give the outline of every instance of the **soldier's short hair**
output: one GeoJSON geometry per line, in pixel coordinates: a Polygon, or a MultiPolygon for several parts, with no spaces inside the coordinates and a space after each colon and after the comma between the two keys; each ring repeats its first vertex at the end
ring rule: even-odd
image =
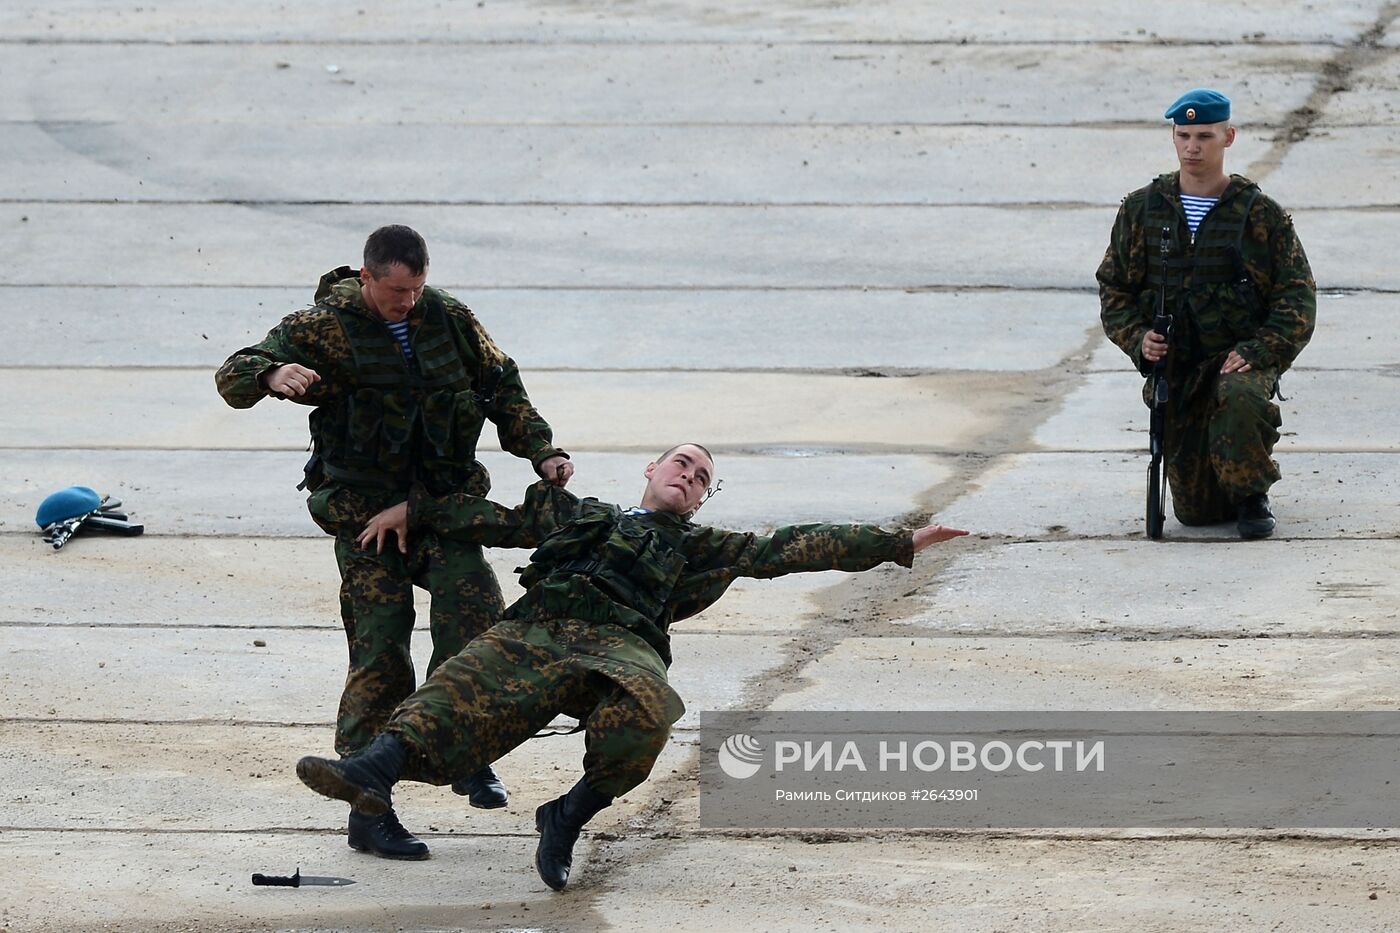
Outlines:
{"type": "Polygon", "coordinates": [[[708,449],[702,445],[692,442],[686,442],[674,446],[670,448],[657,457],[655,462],[660,463],[678,450],[683,446],[691,446],[696,448],[703,452],[710,461],[712,465],[715,463],[714,457],[708,449]]]}
{"type": "Polygon", "coordinates": [[[377,279],[389,273],[391,266],[396,263],[402,265],[414,276],[421,275],[429,264],[428,250],[423,237],[410,227],[396,224],[380,227],[370,234],[364,245],[364,267],[377,279]]]}

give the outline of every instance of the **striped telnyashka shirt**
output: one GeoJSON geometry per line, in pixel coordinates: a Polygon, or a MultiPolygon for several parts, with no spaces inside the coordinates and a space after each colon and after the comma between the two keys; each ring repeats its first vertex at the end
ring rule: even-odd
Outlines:
{"type": "Polygon", "coordinates": [[[1215,197],[1201,197],[1182,194],[1181,199],[1190,231],[1193,239],[1202,220],[1212,207],[1220,200],[1215,197]]]}

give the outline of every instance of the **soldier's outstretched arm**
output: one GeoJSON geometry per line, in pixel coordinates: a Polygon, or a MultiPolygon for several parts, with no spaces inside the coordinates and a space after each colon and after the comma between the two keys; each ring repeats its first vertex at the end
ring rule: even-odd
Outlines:
{"type": "Polygon", "coordinates": [[[891,532],[872,524],[840,524],[812,523],[779,528],[770,536],[721,532],[716,554],[711,562],[728,566],[737,576],[767,578],[793,573],[832,570],[855,572],[867,570],[889,561],[908,567],[912,565],[913,553],[939,541],[965,535],[966,531],[938,525],[928,525],[913,532],[903,531],[891,532]]]}
{"type": "Polygon", "coordinates": [[[532,547],[576,513],[578,499],[550,482],[540,481],[527,489],[524,503],[511,509],[486,498],[463,493],[432,498],[420,485],[411,489],[409,498],[374,515],[356,538],[358,547],[382,552],[391,535],[396,539],[399,552],[407,553],[410,536],[426,528],[444,537],[490,546],[511,547],[532,547]]]}
{"type": "Polygon", "coordinates": [[[671,604],[676,620],[695,614],[718,599],[732,582],[739,577],[770,578],[792,573],[837,570],[857,573],[890,561],[910,568],[915,553],[937,543],[968,534],[964,530],[932,523],[914,531],[889,532],[873,524],[813,524],[784,527],[767,536],[705,528],[690,536],[686,544],[688,572],[674,592],[671,604]]]}
{"type": "Polygon", "coordinates": [[[441,497],[430,497],[422,487],[414,486],[406,504],[406,522],[410,535],[414,529],[425,528],[445,537],[470,541],[488,546],[513,547],[535,547],[548,535],[576,516],[580,504],[577,497],[549,481],[541,480],[528,487],[522,504],[514,508],[508,508],[488,499],[464,493],[455,493],[441,497]]]}

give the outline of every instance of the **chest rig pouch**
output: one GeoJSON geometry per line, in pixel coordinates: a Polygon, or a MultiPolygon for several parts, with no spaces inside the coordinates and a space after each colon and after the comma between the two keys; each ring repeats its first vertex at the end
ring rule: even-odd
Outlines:
{"type": "Polygon", "coordinates": [[[545,539],[531,556],[529,565],[521,572],[520,583],[526,588],[556,573],[585,575],[594,586],[618,603],[637,612],[664,630],[668,622],[666,604],[687,563],[678,549],[684,537],[684,529],[667,527],[662,519],[644,515],[628,515],[617,507],[587,498],[584,514],[545,539]]]}
{"type": "Polygon", "coordinates": [[[428,290],[419,304],[423,314],[411,334],[413,360],[406,359],[396,338],[381,322],[332,299],[323,303],[336,317],[350,345],[353,389],[336,404],[322,407],[313,416],[313,433],[328,477],[348,483],[400,488],[416,480],[425,483],[435,495],[460,488],[483,495],[490,486],[483,467],[475,461],[475,448],[486,415],[474,391],[468,366],[475,368],[476,357],[457,332],[440,300],[428,290]]]}
{"type": "Polygon", "coordinates": [[[1150,186],[1144,207],[1143,229],[1147,238],[1147,285],[1142,294],[1153,306],[1163,281],[1160,230],[1165,226],[1174,230],[1166,265],[1167,305],[1174,310],[1174,344],[1192,365],[1224,352],[1252,336],[1263,321],[1264,308],[1255,283],[1250,278],[1244,264],[1243,245],[1249,214],[1260,191],[1252,186],[1224,197],[1203,218],[1192,241],[1182,210],[1160,190],[1160,182],[1150,186]]]}

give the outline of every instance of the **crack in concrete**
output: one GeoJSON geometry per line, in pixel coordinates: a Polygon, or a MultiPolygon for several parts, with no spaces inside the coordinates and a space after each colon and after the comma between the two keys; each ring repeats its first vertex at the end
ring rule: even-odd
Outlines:
{"type": "Polygon", "coordinates": [[[1338,54],[1324,64],[1313,90],[1305,102],[1289,114],[1275,135],[1270,149],[1247,169],[1246,176],[1257,182],[1267,177],[1280,166],[1283,160],[1294,145],[1308,138],[1322,118],[1328,104],[1334,97],[1350,89],[1354,74],[1395,51],[1381,44],[1388,30],[1400,14],[1400,2],[1391,2],[1382,8],[1371,26],[1350,43],[1340,48],[1338,54]]]}
{"type": "MultiPolygon", "coordinates": [[[[911,632],[899,629],[892,619],[906,617],[910,606],[900,606],[902,586],[891,592],[888,573],[878,571],[857,577],[828,591],[820,600],[822,606],[798,632],[781,663],[754,678],[741,696],[740,708],[763,709],[807,683],[806,672],[853,634],[850,622],[886,618],[886,624],[862,624],[862,637],[870,627],[890,637],[910,637],[911,632]]],[[[911,526],[952,503],[1006,458],[1033,447],[1031,440],[1036,429],[1056,413],[1071,393],[1087,381],[1090,360],[1102,337],[1096,324],[1090,326],[1081,348],[1040,373],[1009,374],[1006,380],[1020,403],[1012,406],[1003,422],[977,440],[979,449],[1001,451],[998,455],[967,453],[959,458],[952,477],[924,494],[918,511],[907,516],[911,526]]],[[[609,837],[595,837],[595,857],[609,866],[609,876],[634,864],[644,863],[656,849],[671,845],[677,834],[658,830],[672,821],[673,799],[681,793],[694,793],[698,772],[698,745],[690,760],[669,777],[653,782],[659,801],[631,821],[647,841],[631,851],[611,851],[609,837]]],[[[1115,629],[1087,632],[1036,633],[1040,638],[1138,641],[1203,640],[1236,641],[1269,637],[1263,633],[1158,632],[1134,633],[1115,629]]],[[[937,580],[951,562],[973,550],[990,550],[1011,540],[1029,542],[1040,538],[984,535],[959,548],[927,552],[919,558],[915,590],[937,580]]],[[[1363,60],[1361,49],[1373,48],[1400,7],[1399,3],[1388,6],[1377,24],[1328,65],[1336,74],[1350,74],[1363,60]]],[[[863,838],[889,838],[890,833],[824,834],[742,832],[720,833],[727,838],[797,837],[805,840],[840,841],[863,838]]],[[[1035,837],[1082,841],[1133,837],[1072,832],[1068,833],[1035,833],[1035,837]]],[[[919,633],[914,637],[955,639],[1017,636],[1006,633],[919,633]]],[[[1295,137],[1304,117],[1300,109],[1280,137],[1295,137]]],[[[1329,637],[1342,638],[1392,637],[1390,632],[1373,631],[1329,637]]],[[[908,835],[919,838],[942,837],[939,830],[918,830],[908,835]]],[[[601,897],[611,886],[602,880],[587,893],[601,897]]],[[[1121,536],[1084,536],[1082,540],[1122,540],[1121,536]]],[[[998,838],[1025,838],[1024,833],[1010,832],[998,838]]],[[[1312,838],[1284,833],[1269,838],[1312,838]]],[[[1238,838],[1259,839],[1258,833],[1246,833],[1238,838]]]]}
{"type": "MultiPolygon", "coordinates": [[[[1005,378],[1012,403],[1006,407],[1003,419],[978,438],[978,446],[1007,452],[995,455],[968,451],[958,458],[951,477],[923,494],[916,509],[899,524],[912,528],[924,523],[928,516],[950,505],[1003,459],[1028,446],[1036,427],[1055,414],[1066,398],[1087,379],[1087,365],[1101,338],[1096,324],[1088,328],[1082,346],[1053,366],[1037,372],[1007,374],[1005,378]]],[[[819,608],[795,635],[782,660],[750,681],[737,708],[762,709],[771,707],[780,697],[801,688],[805,672],[853,634],[851,623],[858,619],[885,618],[896,597],[889,592],[891,571],[887,568],[855,576],[818,597],[819,608]]],[[[655,848],[668,846],[677,835],[652,829],[668,823],[676,796],[696,792],[699,747],[673,774],[652,783],[659,801],[632,819],[632,825],[654,834],[647,843],[624,852],[614,852],[608,838],[595,840],[595,856],[610,863],[610,875],[635,863],[646,862],[655,848]]],[[[934,548],[918,556],[916,587],[939,577],[948,564],[967,553],[967,546],[950,548],[934,548]]],[[[607,882],[601,882],[588,893],[600,897],[609,890],[607,882]]],[[[965,542],[978,550],[995,546],[987,540],[965,542]]],[[[896,593],[908,589],[907,585],[894,588],[896,593]]]]}

